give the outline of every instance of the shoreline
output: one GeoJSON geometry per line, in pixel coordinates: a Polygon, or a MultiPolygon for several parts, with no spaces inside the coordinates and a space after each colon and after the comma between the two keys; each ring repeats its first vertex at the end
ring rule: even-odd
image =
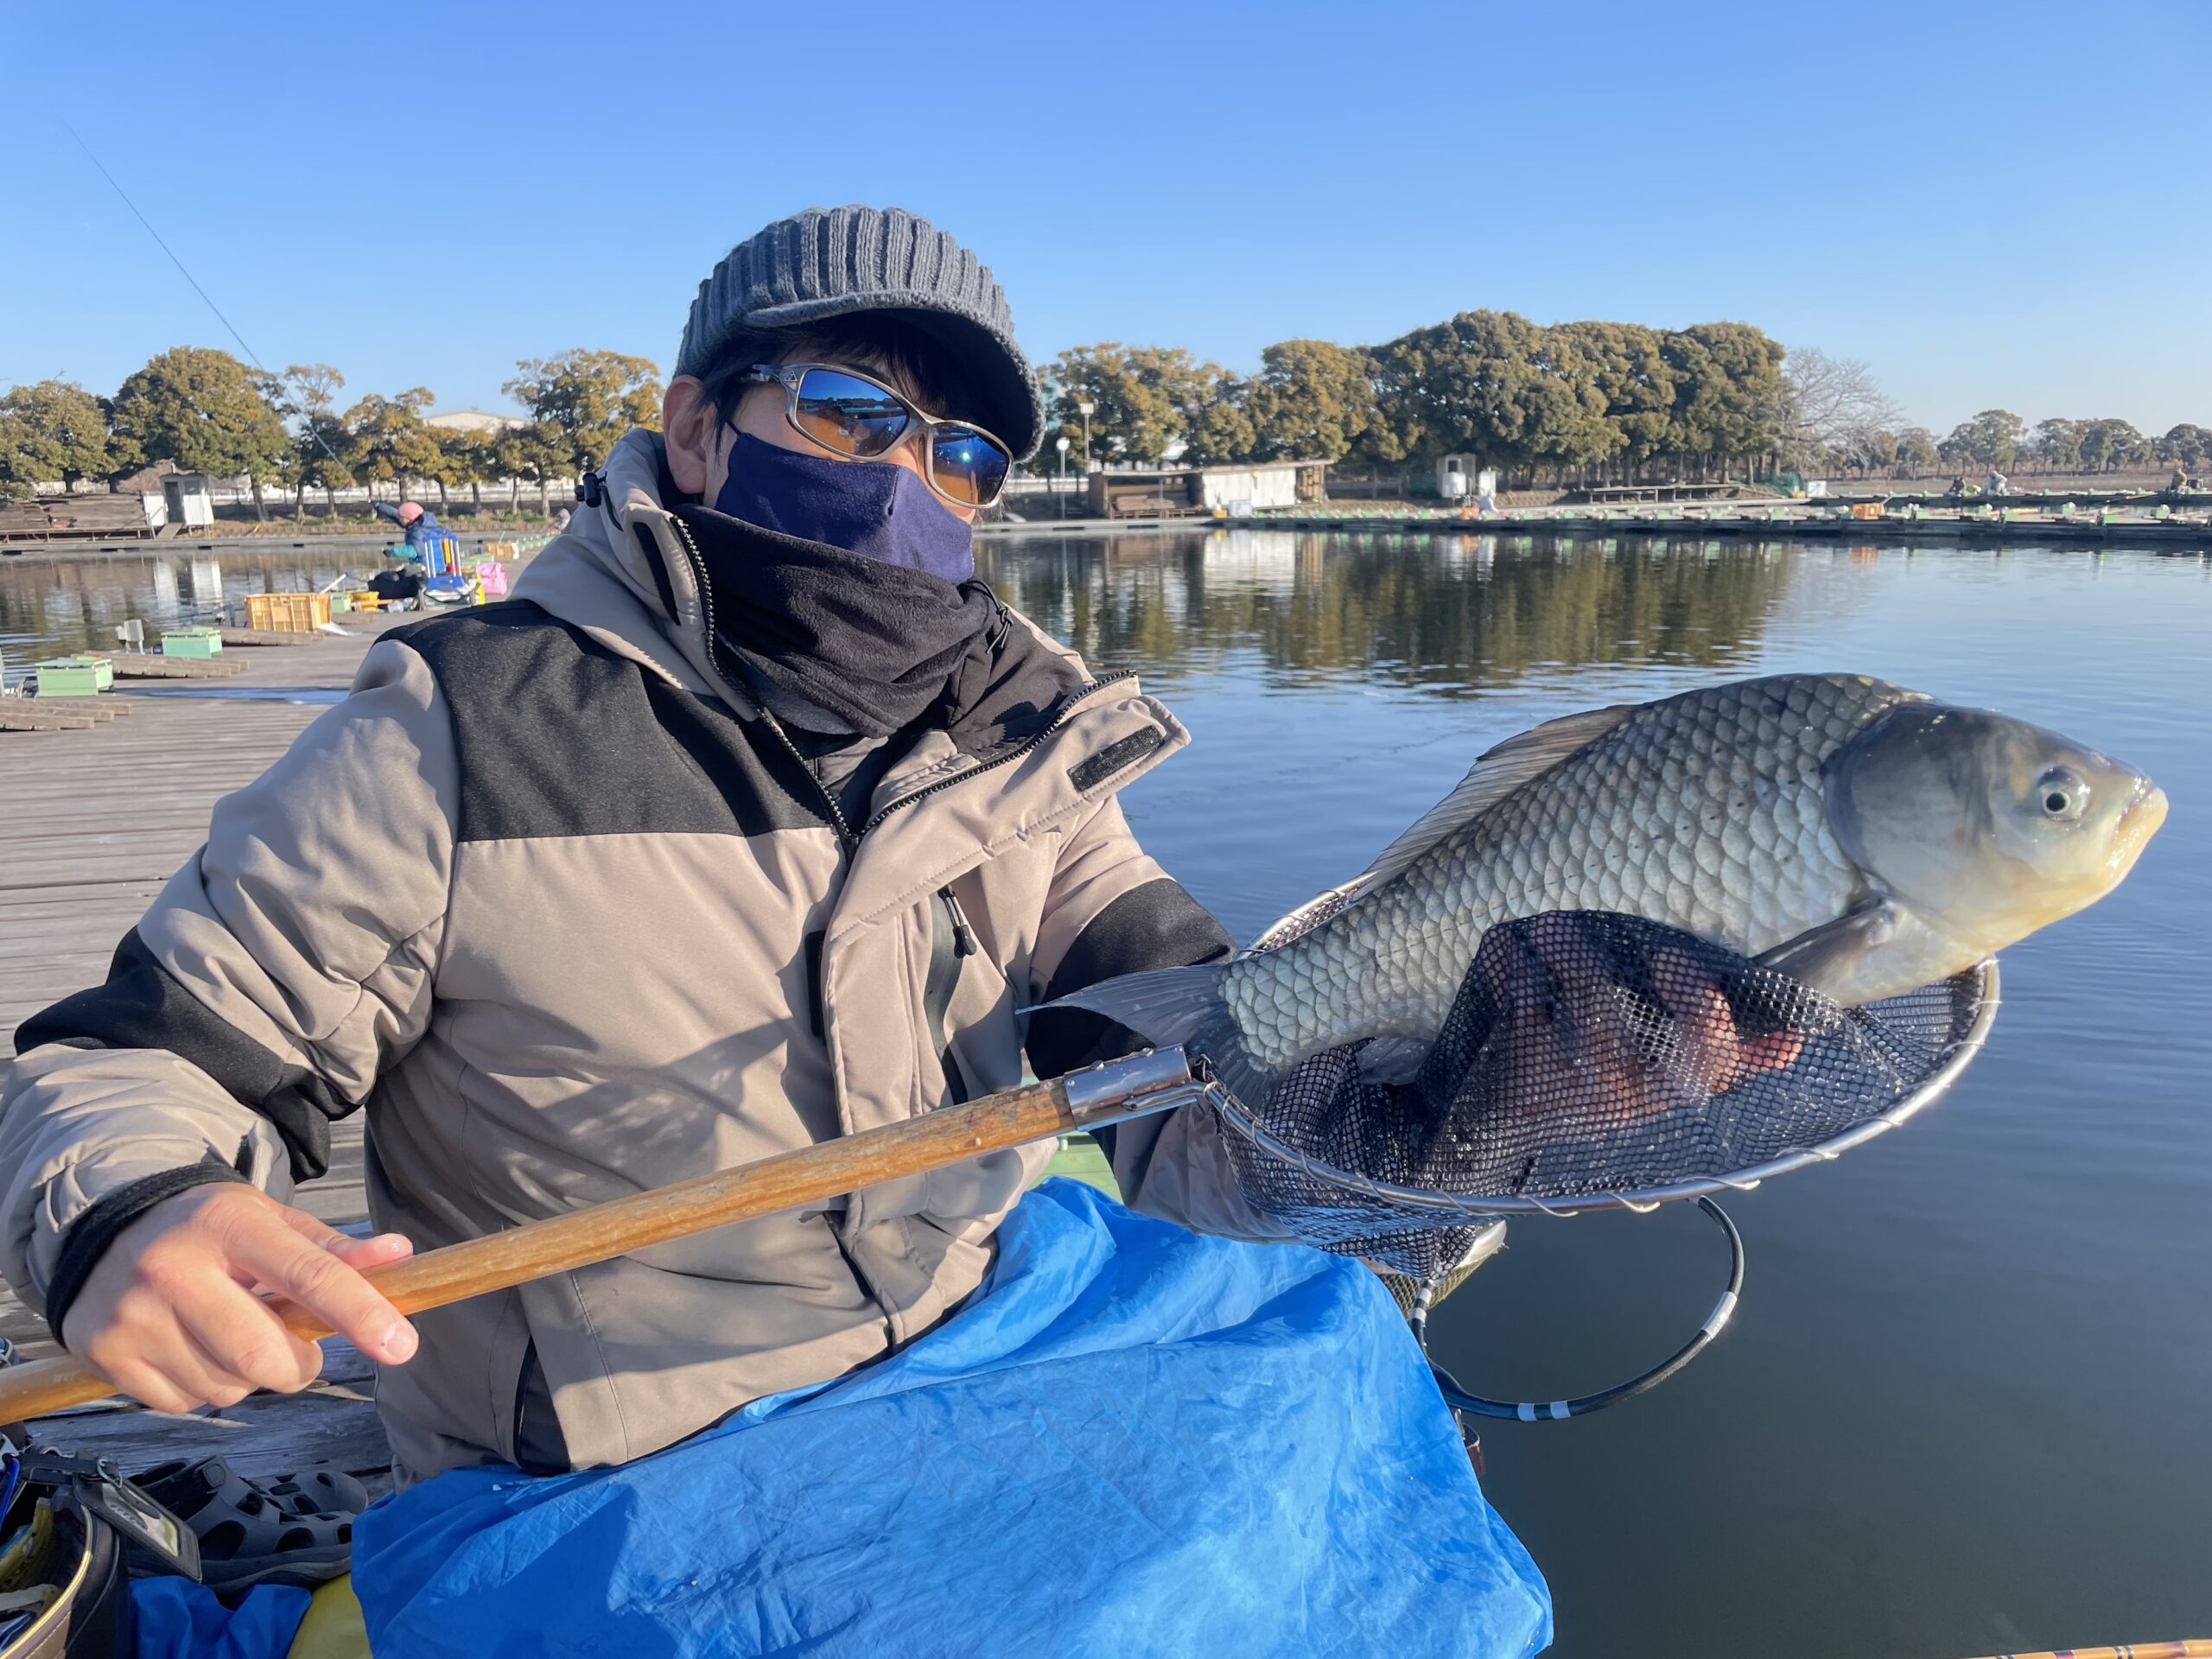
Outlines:
{"type": "MultiPolygon", "coordinates": [[[[992,523],[976,526],[977,539],[1250,531],[1464,537],[1551,536],[1590,538],[1635,537],[1668,540],[1798,539],[1894,545],[1918,542],[1984,546],[2026,541],[2212,551],[2212,520],[2094,514],[2056,518],[2031,509],[2003,509],[1988,517],[1921,512],[1860,518],[1776,506],[1730,512],[1717,508],[1662,515],[1623,510],[1527,509],[1476,518],[1446,510],[1408,508],[1399,512],[1276,512],[1237,518],[1206,515],[1119,518],[1073,518],[992,523]]],[[[382,537],[333,534],[287,539],[265,536],[199,540],[157,539],[121,543],[29,543],[0,546],[0,568],[17,558],[43,563],[269,553],[383,554],[390,543],[382,537]]],[[[467,556],[481,557],[483,543],[512,538],[486,535],[461,538],[467,556]]]]}

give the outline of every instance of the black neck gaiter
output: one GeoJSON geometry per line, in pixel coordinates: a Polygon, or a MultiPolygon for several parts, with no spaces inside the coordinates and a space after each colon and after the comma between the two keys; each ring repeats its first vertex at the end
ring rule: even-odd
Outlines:
{"type": "Polygon", "coordinates": [[[948,696],[951,683],[974,649],[984,643],[999,613],[988,588],[976,580],[957,584],[923,571],[761,528],[709,508],[687,505],[674,511],[690,531],[705,565],[719,646],[734,655],[748,671],[843,720],[857,733],[882,738],[905,728],[948,696]]]}

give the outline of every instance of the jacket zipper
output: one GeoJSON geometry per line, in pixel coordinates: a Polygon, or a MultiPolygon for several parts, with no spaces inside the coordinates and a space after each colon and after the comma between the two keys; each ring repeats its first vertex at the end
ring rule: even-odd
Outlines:
{"type": "Polygon", "coordinates": [[[887,804],[864,823],[858,834],[864,836],[896,811],[931,795],[1022,758],[1046,741],[1065,725],[1079,704],[1106,686],[1135,677],[1135,671],[1122,670],[1098,677],[1068,694],[1046,724],[1014,747],[969,770],[954,774],[887,804]]]}
{"type": "MultiPolygon", "coordinates": [[[[1065,696],[1046,724],[1015,747],[976,766],[946,778],[887,804],[855,830],[847,820],[833,793],[824,785],[764,701],[760,706],[762,721],[818,795],[825,816],[837,833],[849,858],[863,837],[896,810],[1025,756],[1061,729],[1078,706],[1103,687],[1135,677],[1135,671],[1123,670],[1098,677],[1065,696]]],[[[721,638],[713,621],[711,588],[695,541],[681,518],[668,515],[683,548],[701,600],[710,658],[728,676],[731,668],[722,661],[721,638]]],[[[955,963],[978,952],[979,941],[950,884],[937,890],[950,926],[955,963]]],[[[939,1030],[933,1034],[940,1047],[940,1060],[957,1101],[966,1097],[966,1085],[943,1028],[945,1012],[925,1008],[939,1030]]],[[[818,1003],[823,995],[818,984],[812,988],[818,1003]]],[[[735,678],[744,683],[747,677],[740,671],[735,678]]]]}

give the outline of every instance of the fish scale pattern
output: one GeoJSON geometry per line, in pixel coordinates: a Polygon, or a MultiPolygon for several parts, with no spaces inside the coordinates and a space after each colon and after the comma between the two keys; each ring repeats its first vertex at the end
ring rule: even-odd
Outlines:
{"type": "Polygon", "coordinates": [[[1860,877],[1830,830],[1821,784],[1821,765],[1884,712],[1921,694],[1862,676],[1792,674],[1703,689],[1633,709],[1601,735],[1446,833],[1407,868],[1285,944],[1233,963],[1222,990],[1252,1058],[1274,1070],[1336,1044],[1385,1034],[1427,1044],[1440,1027],[1485,931],[1498,923],[1554,910],[1604,910],[1642,917],[1754,957],[1843,913],[1858,896],[1860,877]]]}

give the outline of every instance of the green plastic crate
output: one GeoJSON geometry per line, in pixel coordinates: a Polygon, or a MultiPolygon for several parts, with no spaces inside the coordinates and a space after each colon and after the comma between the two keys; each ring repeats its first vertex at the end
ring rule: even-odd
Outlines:
{"type": "Polygon", "coordinates": [[[42,698],[96,696],[112,682],[112,665],[103,659],[90,658],[68,658],[42,661],[36,665],[37,694],[42,698]]]}
{"type": "Polygon", "coordinates": [[[194,626],[183,628],[164,631],[162,637],[162,653],[164,657],[208,659],[219,656],[222,651],[221,630],[217,626],[194,626]]]}

